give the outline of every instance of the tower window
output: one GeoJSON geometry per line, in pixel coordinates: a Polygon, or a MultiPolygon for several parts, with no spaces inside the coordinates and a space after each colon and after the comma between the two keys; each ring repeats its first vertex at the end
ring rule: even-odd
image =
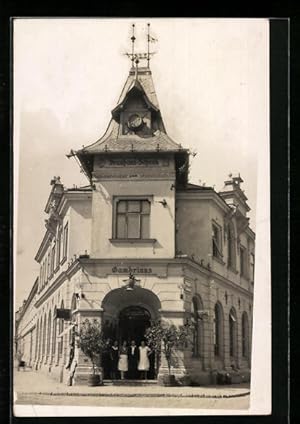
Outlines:
{"type": "Polygon", "coordinates": [[[115,231],[117,239],[149,239],[150,235],[150,201],[143,199],[133,200],[118,200],[116,207],[116,231],[115,231]]]}

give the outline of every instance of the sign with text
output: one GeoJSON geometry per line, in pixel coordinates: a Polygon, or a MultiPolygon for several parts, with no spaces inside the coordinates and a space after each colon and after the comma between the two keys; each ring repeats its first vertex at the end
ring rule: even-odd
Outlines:
{"type": "Polygon", "coordinates": [[[127,274],[131,273],[136,274],[151,274],[152,272],[152,268],[139,266],[140,267],[124,266],[114,266],[112,269],[112,273],[127,274]]]}

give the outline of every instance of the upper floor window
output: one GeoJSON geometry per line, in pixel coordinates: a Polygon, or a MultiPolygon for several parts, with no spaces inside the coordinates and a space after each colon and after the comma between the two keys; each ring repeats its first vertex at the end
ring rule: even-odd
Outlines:
{"type": "Polygon", "coordinates": [[[221,229],[218,225],[214,224],[212,226],[212,240],[213,256],[217,258],[222,259],[222,242],[221,229]]]}
{"type": "Polygon", "coordinates": [[[247,268],[246,253],[247,253],[245,248],[241,246],[240,249],[240,273],[242,276],[246,276],[247,268]]]}
{"type": "Polygon", "coordinates": [[[51,253],[49,250],[47,258],[47,280],[48,280],[51,274],[51,253]]]}
{"type": "Polygon", "coordinates": [[[254,278],[255,266],[255,257],[253,253],[251,253],[250,256],[250,273],[251,281],[254,282],[254,278]]]}
{"type": "Polygon", "coordinates": [[[236,265],[236,258],[235,239],[235,235],[233,226],[229,225],[227,235],[228,241],[227,239],[228,245],[227,244],[228,250],[228,259],[227,263],[229,268],[235,269],[236,265]]]}
{"type": "Polygon", "coordinates": [[[58,231],[56,246],[57,246],[56,251],[56,268],[58,267],[61,259],[61,245],[62,231],[61,226],[58,231]]]}
{"type": "Polygon", "coordinates": [[[55,245],[54,245],[51,250],[51,262],[50,273],[52,276],[54,272],[55,256],[55,245]]]}
{"type": "Polygon", "coordinates": [[[149,200],[141,199],[133,199],[131,200],[118,200],[116,206],[116,212],[115,235],[116,239],[149,239],[150,235],[150,204],[149,200]]]}
{"type": "Polygon", "coordinates": [[[67,257],[68,247],[68,223],[67,223],[64,228],[63,241],[63,259],[67,257]]]}

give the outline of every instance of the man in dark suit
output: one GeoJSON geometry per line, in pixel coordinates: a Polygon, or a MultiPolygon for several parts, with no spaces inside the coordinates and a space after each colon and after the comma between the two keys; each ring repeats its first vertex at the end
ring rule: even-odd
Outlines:
{"type": "Polygon", "coordinates": [[[136,379],[137,377],[137,369],[138,365],[139,355],[138,346],[137,348],[136,343],[133,339],[131,342],[131,344],[128,349],[128,375],[129,379],[136,379]]]}

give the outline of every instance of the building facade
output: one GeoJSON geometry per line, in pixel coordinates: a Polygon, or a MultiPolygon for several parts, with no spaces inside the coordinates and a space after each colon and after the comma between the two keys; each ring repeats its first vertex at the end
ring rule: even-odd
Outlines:
{"type": "MultiPolygon", "coordinates": [[[[188,180],[190,152],[168,136],[159,107],[149,66],[140,67],[134,62],[105,134],[92,145],[70,153],[78,162],[90,183],[85,187],[66,189],[58,176],[51,181],[52,188],[45,209],[48,216],[45,234],[35,258],[41,268],[31,296],[25,304],[26,311],[18,315],[17,338],[19,348],[26,345],[26,359],[39,372],[45,372],[62,382],[67,380],[69,372],[66,368],[74,332],[86,318],[100,321],[109,338],[121,341],[134,339],[139,343],[152,321],[163,319],[180,326],[190,320],[195,326],[193,342],[178,354],[179,361],[173,371],[179,379],[188,374],[202,384],[209,384],[216,370],[234,371],[250,376],[253,292],[255,253],[255,236],[249,225],[247,199],[241,187],[243,181],[240,176],[230,176],[221,192],[217,193],[213,188],[190,184],[188,180]],[[128,275],[134,276],[134,288],[128,290],[128,275]]],[[[74,360],[73,384],[84,384],[92,366],[76,345],[74,360]]],[[[167,371],[164,360],[154,374],[157,379],[167,371]]]]}

